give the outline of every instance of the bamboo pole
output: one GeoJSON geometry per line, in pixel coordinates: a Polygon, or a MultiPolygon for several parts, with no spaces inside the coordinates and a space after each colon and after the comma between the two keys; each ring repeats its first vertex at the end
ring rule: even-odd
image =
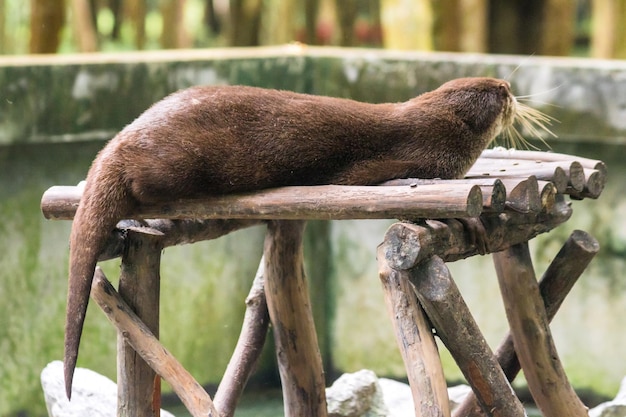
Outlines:
{"type": "MultiPolygon", "coordinates": [[[[553,319],[562,303],[577,280],[584,271],[599,250],[599,244],[595,238],[583,231],[577,230],[572,233],[545,272],[539,284],[540,293],[545,306],[548,322],[553,319]]],[[[496,357],[508,380],[513,381],[519,372],[521,368],[515,349],[512,336],[509,332],[496,350],[496,357]]],[[[454,412],[454,417],[470,417],[487,416],[480,408],[473,392],[468,395],[454,412]]]]}
{"type": "Polygon", "coordinates": [[[524,408],[514,392],[473,318],[445,264],[439,257],[434,256],[409,271],[409,279],[414,286],[418,299],[436,330],[437,334],[448,349],[473,390],[482,408],[493,417],[522,417],[526,415],[524,408]]]}
{"type": "Polygon", "coordinates": [[[269,326],[269,315],[264,290],[264,268],[265,260],[262,258],[246,302],[246,310],[239,339],[232,356],[216,392],[214,400],[215,407],[219,412],[221,417],[230,417],[234,415],[237,404],[248,380],[255,367],[262,352],[269,326]]]}
{"type": "Polygon", "coordinates": [[[282,384],[285,414],[286,417],[327,417],[324,373],[313,320],[303,262],[302,239],[305,225],[305,221],[270,221],[268,225],[264,248],[265,264],[265,293],[273,330],[279,369],[282,384]]]}
{"type": "Polygon", "coordinates": [[[527,242],[512,246],[506,250],[493,255],[506,313],[510,326],[515,348],[533,398],[545,417],[587,417],[587,409],[577,396],[570,384],[560,362],[551,334],[544,304],[541,298],[538,284],[535,278],[527,242]]]}
{"type": "Polygon", "coordinates": [[[210,397],[206,392],[185,369],[160,343],[146,326],[119,295],[98,266],[95,273],[91,291],[91,296],[101,308],[108,318],[128,342],[151,368],[169,384],[193,417],[219,417],[210,397]]]}
{"type": "Polygon", "coordinates": [[[450,409],[446,383],[437,347],[429,321],[417,300],[406,271],[398,271],[390,268],[379,245],[378,256],[379,276],[383,287],[388,314],[392,321],[395,330],[396,338],[405,366],[412,394],[416,417],[450,417],[450,409]]]}
{"type": "MultiPolygon", "coordinates": [[[[122,258],[119,291],[120,296],[143,322],[157,339],[159,332],[160,261],[162,248],[161,243],[162,235],[129,230],[126,249],[122,258]]],[[[160,413],[160,402],[161,398],[160,379],[151,368],[126,341],[123,335],[118,332],[117,357],[118,417],[158,417],[160,413]]]]}

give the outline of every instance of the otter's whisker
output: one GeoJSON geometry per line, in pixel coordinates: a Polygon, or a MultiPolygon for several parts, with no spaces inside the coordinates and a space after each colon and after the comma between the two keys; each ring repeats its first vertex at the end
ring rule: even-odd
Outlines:
{"type": "Polygon", "coordinates": [[[524,99],[529,98],[530,98],[546,94],[561,88],[563,84],[563,83],[560,84],[547,90],[540,92],[531,94],[516,96],[517,99],[524,98],[524,99]]]}
{"type": "Polygon", "coordinates": [[[551,148],[544,138],[547,135],[557,137],[549,128],[556,119],[536,109],[518,101],[517,100],[515,115],[513,124],[507,127],[503,133],[504,138],[508,146],[518,148],[522,148],[539,150],[539,148],[528,141],[522,131],[528,136],[533,137],[541,141],[549,148],[551,148]]]}
{"type": "Polygon", "coordinates": [[[524,96],[518,97],[516,95],[516,99],[525,103],[531,103],[543,106],[548,106],[556,108],[562,108],[562,106],[548,102],[544,101],[527,98],[523,97],[524,96]]]}
{"type": "Polygon", "coordinates": [[[531,54],[520,62],[509,74],[508,76],[504,77],[505,80],[509,80],[530,58],[534,56],[534,53],[531,54]]]}

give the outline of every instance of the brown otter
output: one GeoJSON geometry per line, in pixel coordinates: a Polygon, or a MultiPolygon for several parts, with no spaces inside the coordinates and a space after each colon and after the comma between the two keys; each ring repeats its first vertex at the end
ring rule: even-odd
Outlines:
{"type": "Polygon", "coordinates": [[[368,185],[402,177],[441,178],[457,178],[463,176],[487,145],[503,130],[511,126],[519,106],[506,81],[489,78],[465,78],[451,81],[434,90],[403,103],[367,104],[350,100],[239,86],[221,87],[194,87],[172,94],[154,105],[124,129],[98,154],[89,171],[83,196],[74,219],[70,241],[70,268],[65,340],[65,376],[67,396],[71,396],[71,386],[95,265],[106,240],[118,221],[129,215],[138,204],[164,202],[174,199],[249,191],[279,186],[325,184],[368,185]]]}

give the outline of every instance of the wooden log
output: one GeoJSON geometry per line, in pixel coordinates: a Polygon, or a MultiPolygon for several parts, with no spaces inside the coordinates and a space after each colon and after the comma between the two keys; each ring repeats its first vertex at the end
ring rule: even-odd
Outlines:
{"type": "Polygon", "coordinates": [[[603,190],[606,183],[606,174],[604,174],[598,170],[593,170],[585,168],[585,174],[586,180],[585,187],[583,191],[585,197],[593,198],[594,199],[598,198],[603,190]]]}
{"type": "Polygon", "coordinates": [[[500,212],[504,210],[506,197],[506,189],[501,180],[497,178],[490,178],[480,177],[482,178],[448,180],[438,179],[423,179],[415,178],[397,179],[384,182],[379,186],[403,186],[416,187],[420,185],[441,184],[441,185],[458,183],[459,184],[474,184],[480,186],[483,197],[483,212],[500,212]]]}
{"type": "Polygon", "coordinates": [[[526,213],[531,212],[539,212],[541,209],[541,201],[538,188],[538,182],[536,177],[532,175],[524,179],[506,179],[502,181],[509,191],[506,201],[506,207],[518,212],[526,213]]]}
{"type": "Polygon", "coordinates": [[[556,195],[557,191],[556,187],[552,182],[542,181],[538,181],[538,185],[540,192],[540,196],[541,208],[542,212],[550,212],[553,208],[556,201],[556,195]]]}
{"type": "Polygon", "coordinates": [[[270,221],[268,225],[264,248],[265,264],[265,294],[272,325],[283,392],[285,417],[327,417],[324,373],[314,325],[306,279],[304,274],[302,241],[305,221],[270,221]]]}
{"type": "MultiPolygon", "coordinates": [[[[476,216],[482,212],[482,194],[479,186],[471,184],[458,183],[421,185],[414,188],[401,186],[378,187],[374,186],[346,186],[334,185],[285,187],[237,195],[228,195],[208,197],[203,199],[179,200],[157,205],[146,205],[138,207],[136,212],[128,218],[181,219],[316,219],[324,220],[339,219],[426,218],[451,218],[476,216]]],[[[59,186],[55,186],[47,190],[42,197],[41,206],[44,217],[51,219],[72,219],[79,200],[78,191],[59,186]]]]}
{"type": "Polygon", "coordinates": [[[42,196],[40,207],[45,218],[51,220],[71,220],[74,216],[83,193],[83,186],[79,184],[78,186],[53,186],[46,190],[42,196]]]}
{"type": "Polygon", "coordinates": [[[485,159],[496,159],[503,160],[508,159],[525,160],[547,162],[566,162],[577,161],[585,168],[595,169],[606,175],[606,166],[602,161],[585,158],[578,156],[551,152],[529,151],[499,148],[495,148],[493,149],[488,149],[483,151],[478,161],[482,161],[485,159]]]}
{"type": "Polygon", "coordinates": [[[442,417],[450,416],[450,409],[446,383],[439,354],[430,323],[427,318],[415,295],[406,271],[398,271],[389,267],[384,255],[381,251],[382,246],[378,247],[378,256],[379,276],[383,287],[388,314],[392,321],[395,330],[396,338],[406,369],[408,381],[411,388],[416,417],[442,417]]]}
{"type": "Polygon", "coordinates": [[[151,367],[169,384],[193,417],[218,417],[218,414],[212,402],[210,397],[202,387],[169,352],[165,349],[151,332],[119,295],[98,266],[95,273],[91,291],[91,296],[101,308],[109,319],[127,341],[151,367]]]}
{"type": "Polygon", "coordinates": [[[176,245],[194,243],[199,241],[215,239],[234,231],[264,223],[265,221],[257,219],[238,219],[230,220],[226,219],[192,220],[147,219],[149,220],[123,220],[118,223],[115,230],[110,234],[106,248],[100,256],[99,261],[112,259],[122,255],[125,245],[126,236],[125,229],[136,228],[143,230],[149,230],[163,234],[162,242],[163,248],[176,245]]]}
{"type": "Polygon", "coordinates": [[[548,181],[554,183],[560,193],[565,192],[570,181],[568,171],[557,162],[548,164],[526,164],[523,166],[516,166],[508,167],[502,163],[498,164],[495,162],[502,162],[494,160],[491,164],[478,163],[471,168],[466,175],[466,179],[476,179],[484,176],[501,178],[503,180],[511,178],[516,179],[533,176],[542,181],[548,181]]]}
{"type": "Polygon", "coordinates": [[[533,269],[527,241],[493,255],[497,273],[514,344],[532,396],[545,417],[560,417],[565,416],[580,417],[587,416],[587,409],[573,390],[564,372],[552,339],[547,316],[533,269]]]}
{"type": "MultiPolygon", "coordinates": [[[[571,235],[548,267],[539,283],[539,288],[549,322],[553,319],[565,298],[579,277],[599,250],[599,244],[595,238],[583,231],[576,230],[571,235]]],[[[495,355],[508,380],[513,381],[521,369],[520,363],[514,348],[513,338],[510,331],[496,350],[495,355]]],[[[454,417],[470,417],[487,416],[480,407],[473,392],[469,394],[455,410],[454,417]]]]}
{"type": "MultiPolygon", "coordinates": [[[[120,296],[143,322],[157,339],[159,334],[160,261],[162,248],[160,234],[145,233],[135,230],[128,230],[126,251],[122,258],[119,291],[120,296]]],[[[159,417],[161,407],[160,402],[161,396],[160,379],[151,368],[126,341],[123,335],[118,332],[117,353],[117,359],[118,417],[159,417]]]]}
{"type": "MultiPolygon", "coordinates": [[[[403,222],[397,222],[390,226],[386,233],[382,245],[384,254],[391,268],[403,270],[412,268],[431,256],[436,255],[448,262],[466,258],[478,254],[478,250],[462,223],[454,219],[440,220],[429,220],[421,221],[416,224],[403,222]]],[[[514,244],[527,241],[542,233],[547,232],[568,220],[572,212],[571,206],[558,194],[555,198],[555,203],[549,212],[529,213],[506,212],[499,215],[482,215],[480,219],[486,231],[486,247],[489,253],[503,250],[514,244]]]]}
{"type": "Polygon", "coordinates": [[[262,257],[248,297],[246,299],[246,308],[241,331],[237,344],[215,395],[214,404],[221,417],[233,417],[236,407],[247,382],[255,367],[262,352],[269,326],[269,315],[264,290],[264,267],[265,261],[262,257]]]}
{"type": "Polygon", "coordinates": [[[606,176],[601,171],[585,168],[584,170],[586,181],[583,190],[579,192],[573,190],[569,193],[572,198],[581,200],[587,198],[597,199],[600,195],[603,190],[606,183],[606,176]]]}
{"type": "Polygon", "coordinates": [[[585,183],[585,175],[583,166],[577,161],[572,161],[569,166],[566,172],[568,172],[569,178],[568,186],[572,188],[575,191],[580,192],[584,189],[585,183]]]}
{"type": "Polygon", "coordinates": [[[420,303],[426,312],[438,335],[451,354],[473,390],[481,406],[486,412],[495,417],[522,417],[526,415],[524,408],[514,392],[473,318],[446,266],[441,258],[434,256],[408,271],[410,280],[413,284],[420,303]]]}

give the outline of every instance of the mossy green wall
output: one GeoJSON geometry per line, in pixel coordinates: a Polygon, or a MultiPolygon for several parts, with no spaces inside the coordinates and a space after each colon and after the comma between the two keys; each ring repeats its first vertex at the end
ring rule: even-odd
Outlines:
{"type": "MultiPolygon", "coordinates": [[[[518,94],[540,92],[539,100],[558,104],[561,109],[545,108],[565,122],[554,127],[561,137],[578,143],[555,141],[554,149],[607,161],[611,179],[599,201],[575,202],[573,220],[532,244],[539,274],[573,228],[588,230],[601,240],[602,250],[556,318],[553,328],[566,369],[577,387],[590,387],[610,396],[626,371],[620,346],[626,345],[626,336],[620,325],[626,310],[625,284],[620,279],[625,269],[626,225],[620,214],[626,206],[625,173],[623,140],[626,135],[619,116],[626,65],[618,62],[439,54],[399,53],[368,50],[339,50],[289,46],[277,48],[41,58],[6,58],[0,64],[0,246],[0,417],[15,414],[19,409],[45,414],[38,378],[45,363],[62,357],[63,318],[66,293],[68,222],[45,221],[38,211],[42,193],[51,185],[74,184],[83,179],[91,161],[104,142],[148,106],[171,91],[195,84],[248,84],[373,101],[399,101],[436,87],[447,79],[469,75],[509,76],[518,94]],[[604,110],[589,109],[589,103],[604,110]]],[[[257,227],[211,242],[165,249],[162,265],[162,341],[201,382],[216,382],[222,373],[238,335],[246,295],[262,250],[263,228],[257,227]]],[[[403,376],[403,369],[383,302],[375,264],[375,249],[390,221],[343,221],[330,224],[317,221],[309,227],[307,242],[307,265],[313,278],[313,303],[327,366],[346,372],[369,366],[381,375],[403,376]]],[[[495,344],[507,328],[490,259],[485,257],[450,264],[453,273],[490,342],[495,344]]],[[[78,364],[115,378],[115,333],[101,312],[90,307],[78,364]]],[[[117,276],[117,261],[106,262],[105,271],[110,278],[117,276]]],[[[451,380],[461,376],[447,357],[446,373],[451,380]]],[[[266,356],[265,371],[271,373],[271,354],[266,356]]]]}

